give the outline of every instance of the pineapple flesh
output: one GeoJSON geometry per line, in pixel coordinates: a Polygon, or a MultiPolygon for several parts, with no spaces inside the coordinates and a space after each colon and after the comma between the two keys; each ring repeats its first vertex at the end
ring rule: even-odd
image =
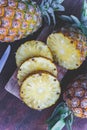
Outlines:
{"type": "MultiPolygon", "coordinates": [[[[64,68],[72,70],[72,69],[76,69],[82,64],[86,57],[87,48],[86,45],[86,41],[81,39],[74,36],[76,34],[71,32],[68,32],[72,35],[71,36],[67,33],[63,33],[63,31],[59,32],[61,33],[55,33],[50,35],[47,40],[47,44],[51,51],[53,55],[54,59],[55,62],[60,63],[58,64],[64,67],[64,68]]],[[[67,31],[69,31],[68,29],[67,31]]]]}
{"type": "Polygon", "coordinates": [[[21,85],[25,78],[29,75],[36,72],[41,71],[46,71],[57,77],[57,68],[55,64],[50,60],[46,58],[40,57],[34,57],[32,58],[31,58],[23,63],[20,67],[18,71],[17,77],[19,85],[21,85]]]}
{"type": "Polygon", "coordinates": [[[34,74],[33,74],[26,79],[23,83],[20,89],[20,96],[23,102],[24,100],[25,104],[31,108],[38,110],[42,110],[51,106],[57,101],[60,95],[61,91],[60,84],[56,77],[55,77],[50,74],[46,72],[42,72],[34,74]]]}
{"type": "Polygon", "coordinates": [[[39,8],[35,3],[36,2],[27,1],[29,0],[24,1],[20,0],[19,1],[15,0],[0,0],[0,41],[3,42],[12,42],[21,38],[23,38],[32,33],[36,31],[41,25],[42,21],[41,12],[39,8]]]}
{"type": "Polygon", "coordinates": [[[67,89],[64,93],[63,98],[64,96],[64,101],[65,101],[67,105],[74,114],[76,116],[82,118],[87,118],[87,77],[86,79],[87,75],[87,74],[82,74],[84,75],[81,75],[74,80],[73,82],[68,85],[67,89]]]}
{"type": "Polygon", "coordinates": [[[39,56],[45,57],[51,60],[53,60],[53,58],[50,50],[46,44],[40,41],[39,41],[31,40],[33,41],[29,41],[21,45],[18,49],[16,53],[16,63],[19,68],[21,64],[28,59],[33,57],[36,56],[38,57],[39,56]]]}

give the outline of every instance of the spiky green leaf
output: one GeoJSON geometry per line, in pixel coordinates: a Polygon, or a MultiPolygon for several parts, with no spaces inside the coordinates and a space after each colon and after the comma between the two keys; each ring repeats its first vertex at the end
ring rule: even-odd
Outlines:
{"type": "Polygon", "coordinates": [[[68,109],[69,110],[67,106],[66,108],[66,104],[63,102],[61,102],[61,103],[57,105],[52,114],[50,118],[49,116],[49,119],[46,121],[49,121],[55,117],[57,114],[58,116],[64,113],[67,113],[68,109]]]}
{"type": "Polygon", "coordinates": [[[49,0],[49,3],[52,4],[53,0],[49,0]]]}
{"type": "MultiPolygon", "coordinates": [[[[54,125],[55,127],[57,123],[61,120],[65,121],[66,118],[71,114],[72,114],[72,113],[64,102],[63,102],[59,104],[54,110],[51,116],[52,117],[49,117],[47,121],[49,128],[49,130],[51,130],[51,128],[55,128],[54,125]]],[[[61,129],[63,127],[61,124],[61,129]]]]}
{"type": "Polygon", "coordinates": [[[52,8],[50,7],[47,12],[49,13],[53,20],[54,26],[56,23],[56,21],[54,12],[52,8]]]}
{"type": "Polygon", "coordinates": [[[62,119],[58,121],[51,129],[52,130],[62,130],[65,125],[65,121],[62,119]]]}
{"type": "Polygon", "coordinates": [[[65,120],[66,125],[67,129],[68,130],[72,130],[73,118],[74,117],[73,114],[70,114],[65,120]]]}
{"type": "Polygon", "coordinates": [[[87,27],[83,25],[80,26],[80,27],[85,36],[87,36],[87,27]]]}
{"type": "Polygon", "coordinates": [[[45,11],[44,14],[44,20],[45,18],[48,23],[48,25],[50,25],[50,21],[51,23],[50,18],[50,17],[48,13],[45,11]]]}
{"type": "Polygon", "coordinates": [[[47,19],[50,20],[50,22],[48,21],[48,24],[51,23],[51,18],[52,18],[53,22],[55,24],[56,22],[55,14],[54,11],[64,11],[65,9],[61,4],[64,0],[43,0],[40,6],[40,9],[42,13],[43,18],[44,16],[49,17],[47,19]],[[48,15],[50,15],[48,16],[48,15]],[[47,12],[47,13],[46,12],[47,12]],[[50,17],[51,16],[51,17],[50,17]],[[50,19],[49,19],[50,18],[50,19]]]}
{"type": "Polygon", "coordinates": [[[78,18],[73,15],[71,15],[71,17],[75,24],[76,23],[79,27],[81,24],[81,23],[78,18]]]}
{"type": "Polygon", "coordinates": [[[63,20],[68,22],[72,22],[72,18],[70,16],[62,15],[60,16],[59,17],[63,20]]]}
{"type": "Polygon", "coordinates": [[[82,24],[87,26],[87,4],[86,0],[84,0],[83,3],[81,16],[81,22],[82,24]]]}
{"type": "Polygon", "coordinates": [[[64,0],[57,0],[59,4],[63,3],[64,0]]]}
{"type": "Polygon", "coordinates": [[[57,11],[65,11],[65,10],[64,6],[63,6],[59,4],[55,9],[54,7],[55,11],[59,10],[57,11]]]}

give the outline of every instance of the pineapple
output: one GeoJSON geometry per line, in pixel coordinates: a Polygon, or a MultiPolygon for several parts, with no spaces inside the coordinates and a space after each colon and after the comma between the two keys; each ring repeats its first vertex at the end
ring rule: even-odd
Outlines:
{"type": "Polygon", "coordinates": [[[51,106],[54,104],[55,104],[55,103],[59,97],[61,92],[60,84],[56,77],[55,77],[48,73],[44,71],[45,72],[41,72],[34,74],[30,75],[23,83],[20,89],[20,96],[23,102],[24,100],[25,104],[31,108],[38,110],[42,110],[51,106]]]}
{"type": "Polygon", "coordinates": [[[65,102],[62,102],[59,104],[58,105],[53,112],[53,114],[49,117],[47,121],[49,129],[50,130],[55,130],[55,128],[59,130],[62,130],[65,125],[66,125],[68,130],[72,130],[72,126],[74,117],[75,116],[79,118],[87,118],[87,74],[83,74],[81,75],[80,75],[76,78],[68,85],[66,90],[63,94],[63,98],[65,102]]]}
{"type": "Polygon", "coordinates": [[[42,57],[35,57],[31,58],[23,63],[20,67],[18,71],[17,77],[19,85],[21,85],[25,78],[29,75],[36,72],[42,71],[46,71],[57,77],[57,68],[55,64],[50,60],[42,57]]]}
{"type": "Polygon", "coordinates": [[[0,42],[12,42],[19,39],[24,38],[28,35],[32,34],[34,32],[41,27],[42,23],[42,17],[46,17],[45,18],[47,22],[47,19],[50,25],[50,16],[52,16],[54,24],[55,22],[55,18],[54,11],[63,11],[64,9],[64,7],[60,4],[64,1],[52,0],[53,1],[47,0],[43,0],[41,4],[39,6],[34,2],[30,0],[0,0],[0,42]]]}
{"type": "Polygon", "coordinates": [[[68,21],[67,26],[61,28],[60,32],[57,32],[50,35],[47,40],[47,44],[50,49],[51,50],[54,57],[54,60],[60,64],[62,66],[67,69],[74,70],[72,69],[76,69],[82,64],[86,57],[87,53],[86,37],[87,35],[87,28],[86,24],[87,19],[86,15],[87,9],[86,10],[85,5],[87,8],[87,4],[85,0],[83,6],[83,7],[81,20],[79,22],[79,19],[72,15],[70,17],[68,16],[63,15],[60,17],[64,20],[68,21]]]}
{"type": "Polygon", "coordinates": [[[21,64],[28,59],[33,57],[36,56],[40,56],[45,57],[51,60],[53,60],[53,58],[50,50],[46,44],[44,42],[32,40],[33,41],[28,41],[21,45],[18,49],[16,53],[16,63],[19,68],[21,64]]]}
{"type": "Polygon", "coordinates": [[[64,100],[69,108],[71,109],[75,116],[82,118],[87,118],[87,78],[86,80],[87,75],[85,74],[83,75],[81,75],[76,78],[73,82],[68,85],[67,89],[64,93],[63,98],[64,96],[64,100]]]}
{"type": "Polygon", "coordinates": [[[82,63],[85,59],[86,55],[86,42],[82,41],[84,42],[82,42],[76,39],[70,38],[67,36],[66,36],[62,33],[56,33],[52,34],[48,37],[47,42],[47,44],[51,51],[53,55],[54,59],[54,61],[59,63],[59,65],[64,67],[64,68],[72,70],[73,69],[77,69],[82,63]]]}

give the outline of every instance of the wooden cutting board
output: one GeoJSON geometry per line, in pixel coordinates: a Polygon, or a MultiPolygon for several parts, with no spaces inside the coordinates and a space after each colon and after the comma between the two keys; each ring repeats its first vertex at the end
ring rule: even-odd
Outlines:
{"type": "MultiPolygon", "coordinates": [[[[33,119],[32,123],[29,124],[30,127],[29,130],[35,130],[37,127],[37,130],[47,130],[47,126],[45,122],[46,120],[52,112],[57,104],[58,103],[58,101],[55,105],[45,110],[38,112],[35,110],[31,110],[29,107],[30,114],[28,111],[28,114],[30,117],[29,121],[31,122],[32,118],[33,115],[33,119]],[[38,120],[37,118],[38,116],[38,120]]],[[[21,100],[19,94],[19,87],[17,81],[17,68],[14,73],[10,79],[9,80],[5,87],[5,90],[21,100]]],[[[87,119],[83,119],[77,118],[76,119],[73,125],[73,130],[87,130],[87,119]]],[[[45,27],[42,31],[37,39],[38,40],[46,42],[46,40],[49,34],[53,31],[53,27],[45,27]]],[[[67,70],[63,68],[58,65],[57,64],[58,72],[59,72],[58,75],[58,80],[61,81],[65,75],[67,71],[67,70]]],[[[66,128],[62,129],[65,130],[66,130],[66,128]]]]}

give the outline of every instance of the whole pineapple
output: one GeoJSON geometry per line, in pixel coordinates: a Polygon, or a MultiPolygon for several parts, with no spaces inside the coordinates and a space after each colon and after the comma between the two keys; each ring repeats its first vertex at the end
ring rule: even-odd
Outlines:
{"type": "Polygon", "coordinates": [[[66,90],[63,94],[63,98],[65,102],[62,102],[59,104],[58,105],[53,112],[51,116],[47,121],[49,129],[50,130],[56,130],[54,129],[62,130],[62,129],[65,125],[67,126],[67,130],[72,130],[72,127],[74,116],[81,118],[87,118],[87,74],[83,74],[81,75],[80,75],[76,78],[68,85],[66,90]]]}
{"type": "Polygon", "coordinates": [[[67,26],[61,28],[60,32],[54,33],[49,36],[47,40],[47,44],[48,46],[51,50],[53,54],[54,58],[54,60],[60,64],[62,66],[67,69],[73,70],[71,69],[76,69],[82,64],[86,57],[87,53],[86,37],[87,35],[87,24],[86,26],[87,22],[86,23],[87,19],[87,16],[86,18],[87,12],[86,14],[87,10],[87,5],[86,1],[84,1],[82,13],[81,19],[79,22],[79,19],[72,15],[70,17],[68,16],[62,15],[61,17],[62,19],[68,21],[67,26]]]}
{"type": "Polygon", "coordinates": [[[55,18],[54,11],[60,10],[63,11],[64,9],[64,7],[60,5],[63,1],[54,0],[50,1],[51,0],[43,0],[40,6],[39,6],[34,2],[30,0],[0,0],[0,42],[12,42],[19,39],[23,38],[30,34],[31,34],[37,30],[37,29],[41,27],[42,23],[42,16],[46,18],[45,19],[47,18],[49,23],[51,22],[50,20],[50,16],[52,16],[54,24],[55,22],[55,18]]]}

